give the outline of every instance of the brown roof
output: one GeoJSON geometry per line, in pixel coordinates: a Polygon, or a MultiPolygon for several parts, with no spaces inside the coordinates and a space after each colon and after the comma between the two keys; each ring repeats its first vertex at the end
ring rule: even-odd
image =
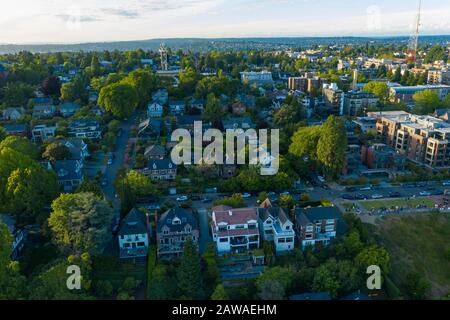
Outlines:
{"type": "Polygon", "coordinates": [[[213,209],[215,215],[216,223],[222,223],[224,222],[231,225],[240,224],[244,224],[251,220],[257,220],[257,213],[255,208],[246,208],[234,209],[230,208],[223,210],[214,210],[217,209],[221,209],[217,207],[213,209]]]}
{"type": "Polygon", "coordinates": [[[233,230],[218,231],[217,234],[220,237],[236,236],[253,235],[259,235],[259,230],[257,229],[231,229],[233,230]]]}

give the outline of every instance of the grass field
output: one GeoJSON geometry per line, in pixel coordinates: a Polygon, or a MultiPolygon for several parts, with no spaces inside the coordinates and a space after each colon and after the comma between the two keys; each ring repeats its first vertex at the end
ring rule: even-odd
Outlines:
{"type": "Polygon", "coordinates": [[[408,200],[406,199],[384,200],[379,200],[361,201],[360,204],[367,210],[396,207],[410,208],[414,208],[420,205],[425,205],[430,208],[434,208],[435,202],[428,198],[412,198],[408,200]]]}
{"type": "Polygon", "coordinates": [[[432,214],[422,214],[399,216],[391,216],[383,218],[374,232],[376,236],[389,252],[391,256],[391,278],[398,287],[402,290],[402,284],[407,274],[413,271],[417,272],[425,276],[431,283],[431,298],[439,298],[450,295],[450,216],[437,213],[432,214]]]}

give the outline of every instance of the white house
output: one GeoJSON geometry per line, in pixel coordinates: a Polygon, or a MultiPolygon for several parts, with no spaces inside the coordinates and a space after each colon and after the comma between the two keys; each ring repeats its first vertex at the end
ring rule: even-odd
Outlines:
{"type": "Polygon", "coordinates": [[[144,257],[148,254],[149,241],[149,237],[147,224],[147,220],[145,214],[135,209],[132,209],[121,223],[118,233],[118,239],[120,251],[120,258],[131,258],[144,257]]]}
{"type": "Polygon", "coordinates": [[[264,240],[274,242],[276,253],[280,253],[293,250],[295,245],[295,234],[293,222],[288,218],[287,209],[279,207],[273,207],[268,198],[267,200],[263,202],[258,210],[259,223],[261,235],[264,240]]]}
{"type": "Polygon", "coordinates": [[[246,208],[234,209],[230,207],[221,205],[222,206],[217,206],[212,209],[212,220],[211,224],[213,239],[215,241],[218,253],[220,254],[233,252],[233,253],[246,251],[259,248],[260,242],[260,235],[258,225],[257,211],[256,208],[246,208]]]}
{"type": "Polygon", "coordinates": [[[163,113],[163,107],[160,103],[156,102],[153,102],[148,104],[148,112],[147,110],[148,117],[153,118],[158,118],[162,117],[163,113]]]}

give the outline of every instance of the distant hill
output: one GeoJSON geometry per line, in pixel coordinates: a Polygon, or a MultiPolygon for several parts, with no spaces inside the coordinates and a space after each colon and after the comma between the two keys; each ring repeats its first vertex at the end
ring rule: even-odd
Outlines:
{"type": "MultiPolygon", "coordinates": [[[[184,51],[189,50],[196,52],[203,52],[211,50],[230,51],[250,49],[254,49],[273,50],[294,47],[308,47],[315,44],[328,44],[332,45],[373,43],[374,44],[390,44],[407,43],[408,37],[279,37],[277,38],[219,38],[215,39],[187,38],[156,39],[136,41],[108,42],[85,43],[75,44],[30,44],[28,45],[0,44],[0,54],[12,53],[16,53],[24,50],[34,52],[61,52],[119,50],[121,51],[139,49],[148,50],[157,50],[161,42],[165,42],[172,50],[176,50],[180,49],[184,51]]],[[[421,44],[444,44],[450,41],[450,35],[443,35],[441,36],[423,36],[419,39],[421,44]]]]}

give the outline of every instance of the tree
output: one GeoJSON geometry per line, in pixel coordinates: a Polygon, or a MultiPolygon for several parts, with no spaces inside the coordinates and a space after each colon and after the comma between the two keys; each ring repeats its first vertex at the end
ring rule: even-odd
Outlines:
{"type": "Polygon", "coordinates": [[[33,97],[34,92],[34,88],[30,85],[22,82],[7,82],[3,89],[3,101],[6,107],[14,107],[25,106],[29,98],[33,97]]]}
{"type": "Polygon", "coordinates": [[[59,190],[56,175],[51,171],[49,171],[35,163],[28,167],[16,169],[9,175],[6,186],[6,198],[8,199],[9,207],[21,221],[33,222],[37,222],[41,223],[43,219],[42,215],[46,206],[47,206],[58,196],[59,190]]]}
{"type": "Polygon", "coordinates": [[[382,82],[370,81],[372,82],[370,82],[364,86],[363,91],[372,93],[380,99],[380,101],[385,102],[388,100],[390,92],[390,88],[389,87],[386,83],[382,82]]]}
{"type": "Polygon", "coordinates": [[[153,270],[150,284],[148,290],[148,295],[147,297],[153,300],[168,300],[175,299],[176,283],[167,274],[167,267],[163,264],[157,264],[153,270]]]}
{"type": "Polygon", "coordinates": [[[133,86],[137,92],[139,100],[139,105],[142,109],[142,107],[146,107],[148,103],[151,99],[151,92],[155,91],[156,85],[156,77],[151,71],[142,69],[138,69],[129,73],[127,77],[122,80],[121,83],[125,83],[133,86]]]}
{"type": "Polygon", "coordinates": [[[344,125],[342,119],[330,116],[324,125],[317,147],[317,158],[324,170],[325,174],[331,177],[336,177],[341,174],[345,164],[346,159],[347,141],[344,125]]]}
{"type": "Polygon", "coordinates": [[[21,153],[31,158],[32,159],[38,159],[39,157],[39,149],[36,145],[32,143],[27,139],[23,137],[11,136],[7,136],[0,144],[0,150],[1,150],[5,148],[9,148],[16,151],[21,153]]]}
{"type": "Polygon", "coordinates": [[[42,157],[48,160],[53,161],[60,160],[64,160],[68,159],[71,155],[71,153],[68,147],[63,144],[59,142],[55,142],[47,145],[43,154],[42,157]]]}
{"type": "Polygon", "coordinates": [[[430,290],[431,286],[430,282],[423,277],[423,276],[416,272],[411,272],[407,274],[406,279],[403,284],[408,295],[411,299],[416,300],[422,300],[426,299],[430,290]]]}
{"type": "Polygon", "coordinates": [[[97,181],[93,181],[91,180],[87,177],[85,177],[82,182],[78,187],[76,190],[76,193],[92,193],[101,199],[105,198],[104,197],[104,194],[102,189],[97,181]]]}
{"type": "Polygon", "coordinates": [[[87,92],[85,88],[85,84],[83,80],[79,77],[76,77],[72,82],[66,83],[61,86],[61,100],[65,102],[74,102],[78,100],[85,101],[87,100],[87,92]]]}
{"type": "Polygon", "coordinates": [[[90,69],[90,72],[93,77],[96,77],[100,75],[101,69],[100,71],[100,66],[99,61],[97,55],[93,55],[92,57],[90,69]]]}
{"type": "Polygon", "coordinates": [[[77,194],[63,194],[52,203],[52,212],[48,220],[49,226],[53,233],[54,242],[60,246],[63,251],[78,253],[83,252],[101,252],[111,237],[109,226],[112,220],[114,213],[112,209],[105,200],[100,199],[91,193],[79,193],[77,194]]]}
{"type": "Polygon", "coordinates": [[[233,208],[240,208],[245,207],[245,202],[242,196],[242,194],[234,194],[230,197],[224,197],[223,199],[215,201],[214,204],[215,205],[222,205],[229,206],[233,208]]]}
{"type": "Polygon", "coordinates": [[[60,95],[61,83],[58,77],[57,77],[53,75],[46,77],[42,83],[41,88],[42,92],[47,96],[58,96],[60,95]]]}
{"type": "Polygon", "coordinates": [[[426,55],[424,63],[433,63],[436,61],[446,60],[446,51],[444,47],[440,45],[436,45],[431,48],[426,55]]]}
{"type": "Polygon", "coordinates": [[[12,250],[12,244],[13,238],[7,226],[0,221],[0,300],[14,300],[24,298],[25,278],[19,274],[19,266],[17,262],[13,262],[10,258],[12,250]]]}
{"type": "Polygon", "coordinates": [[[333,298],[337,298],[337,291],[341,285],[337,281],[333,276],[332,273],[326,265],[320,265],[315,271],[314,277],[313,279],[312,290],[316,292],[328,292],[333,298]]]}
{"type": "Polygon", "coordinates": [[[442,102],[441,102],[437,92],[432,90],[423,90],[425,91],[420,91],[414,94],[413,98],[415,102],[415,105],[413,109],[413,113],[418,114],[430,114],[440,107],[442,102]]]}
{"type": "Polygon", "coordinates": [[[100,280],[96,283],[95,288],[95,290],[98,296],[99,295],[101,297],[111,297],[111,296],[113,293],[113,287],[110,281],[106,280],[100,280]]]}
{"type": "Polygon", "coordinates": [[[289,148],[289,153],[290,153],[298,157],[302,157],[306,156],[313,160],[317,159],[317,146],[322,133],[322,126],[314,126],[312,127],[302,127],[298,129],[295,133],[292,138],[292,142],[289,148]]]}
{"type": "Polygon", "coordinates": [[[185,299],[202,299],[204,296],[202,282],[202,276],[200,268],[200,260],[198,254],[197,248],[191,238],[188,238],[184,244],[183,253],[181,260],[180,266],[178,270],[177,277],[178,286],[182,296],[185,299]]]}
{"type": "Polygon", "coordinates": [[[380,267],[383,272],[386,273],[389,271],[389,266],[390,260],[389,253],[382,247],[377,246],[373,244],[372,246],[365,248],[357,255],[355,259],[357,264],[364,270],[368,267],[372,265],[376,265],[380,267]]]}
{"type": "Polygon", "coordinates": [[[258,297],[262,300],[284,300],[285,298],[285,289],[282,284],[278,281],[276,280],[268,279],[261,282],[258,282],[258,297]]]}
{"type": "Polygon", "coordinates": [[[212,123],[214,125],[218,123],[222,120],[223,115],[223,111],[220,105],[220,103],[219,99],[215,97],[216,96],[212,93],[208,95],[207,100],[206,106],[202,116],[202,118],[204,121],[212,123]]]}
{"type": "Polygon", "coordinates": [[[266,268],[261,276],[256,280],[257,286],[268,280],[274,280],[280,283],[284,289],[284,290],[288,290],[292,287],[295,276],[295,270],[290,267],[283,267],[278,266],[270,268],[266,268]]]}
{"type": "Polygon", "coordinates": [[[129,84],[123,83],[115,83],[110,85],[103,87],[100,92],[99,100],[99,104],[105,108],[105,110],[111,112],[115,117],[120,118],[126,118],[131,115],[136,108],[138,104],[139,100],[138,94],[135,88],[129,84]]]}
{"type": "Polygon", "coordinates": [[[278,125],[283,127],[289,125],[297,123],[303,119],[304,118],[304,114],[303,109],[298,103],[294,103],[296,104],[284,105],[275,113],[274,118],[274,122],[278,125]]]}
{"type": "Polygon", "coordinates": [[[4,128],[0,126],[0,143],[7,137],[7,133],[5,129],[4,128]]]}
{"type": "Polygon", "coordinates": [[[221,284],[217,285],[212,295],[211,296],[211,300],[219,301],[222,300],[228,300],[229,298],[227,293],[223,285],[224,284],[221,284]]]}

